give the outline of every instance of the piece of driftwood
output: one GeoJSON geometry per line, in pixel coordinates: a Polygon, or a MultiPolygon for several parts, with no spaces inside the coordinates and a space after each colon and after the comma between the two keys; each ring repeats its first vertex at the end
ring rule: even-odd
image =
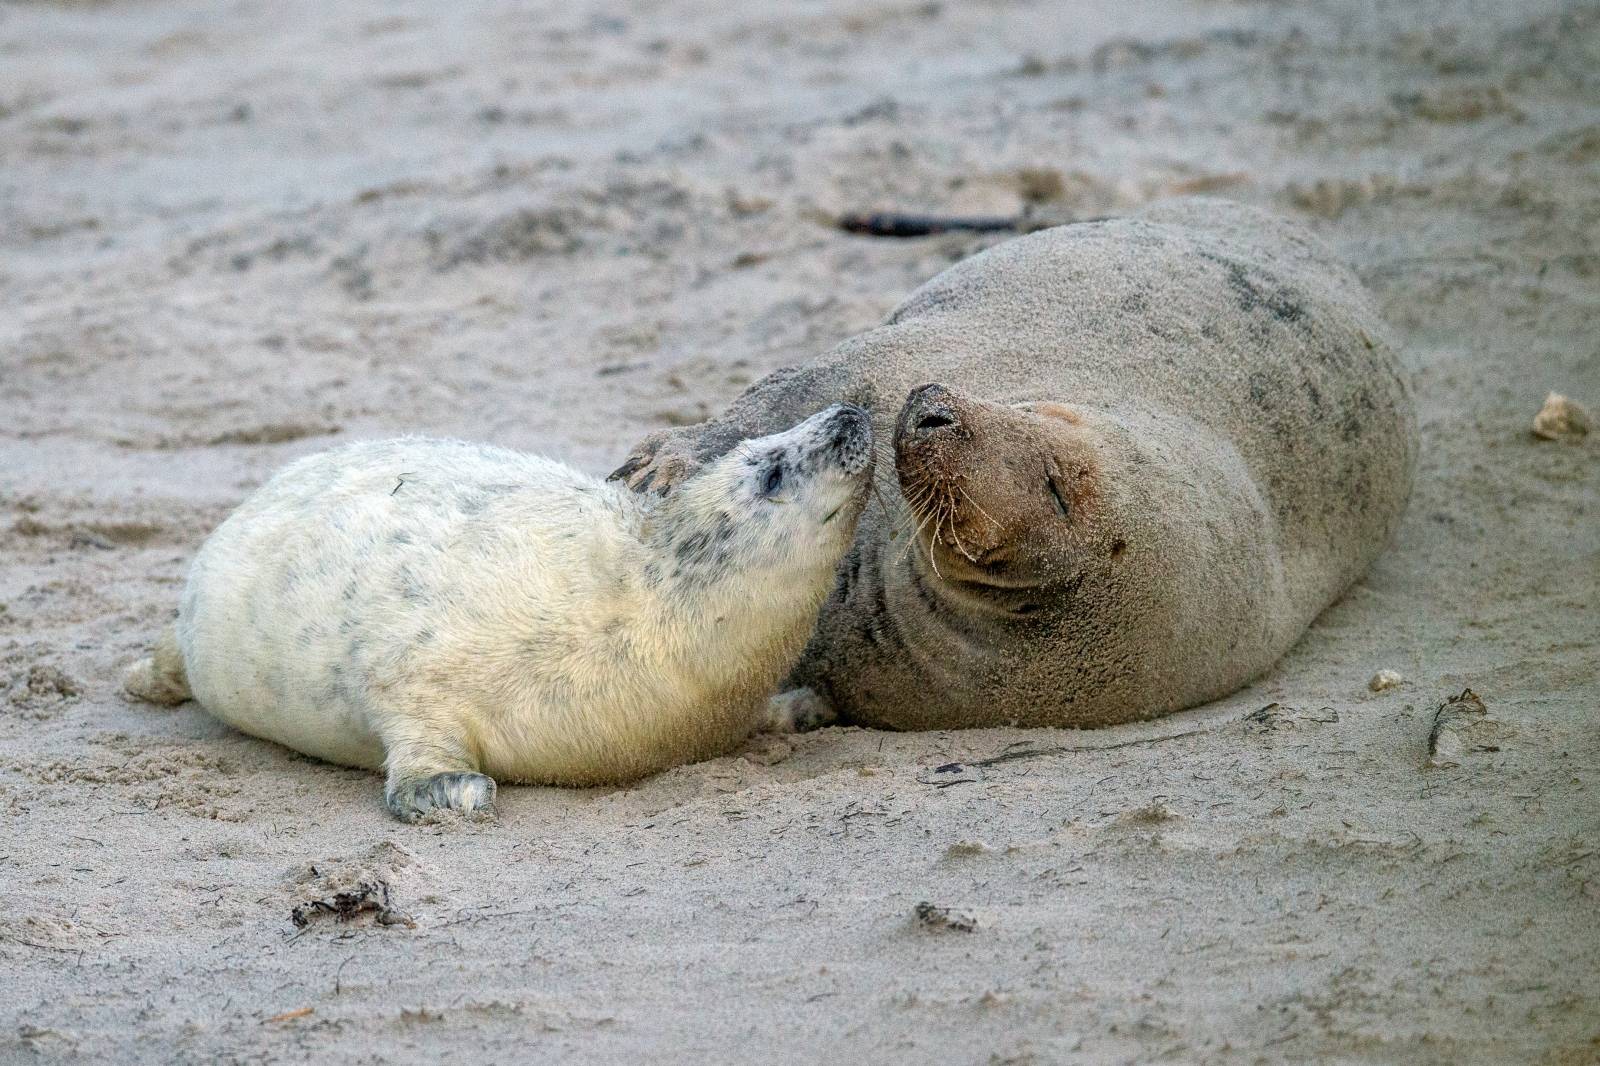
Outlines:
{"type": "Polygon", "coordinates": [[[1012,232],[1020,230],[1025,223],[1021,216],[947,216],[894,212],[847,213],[838,220],[839,227],[847,232],[868,236],[895,238],[915,238],[950,232],[1012,232]]]}
{"type": "Polygon", "coordinates": [[[846,213],[837,219],[837,226],[846,232],[867,236],[891,238],[917,238],[952,232],[1024,234],[1057,226],[1106,221],[1108,216],[1074,217],[1064,212],[1029,208],[1016,215],[1002,216],[978,216],[944,215],[891,211],[846,213]]]}

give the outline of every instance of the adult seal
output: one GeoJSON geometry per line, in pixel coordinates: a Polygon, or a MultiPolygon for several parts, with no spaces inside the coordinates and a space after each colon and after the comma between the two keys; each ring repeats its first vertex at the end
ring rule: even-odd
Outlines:
{"type": "Polygon", "coordinates": [[[892,441],[899,490],[865,517],[791,682],[790,700],[825,704],[857,723],[910,730],[1012,725],[1090,727],[1154,717],[1227,695],[1270,668],[1323,610],[1365,572],[1397,528],[1409,493],[1417,446],[1413,405],[1384,324],[1355,276],[1301,226],[1228,202],[1182,199],[1128,218],[1053,228],[1001,244],[940,274],[911,295],[882,326],[847,341],[812,364],[773,372],[710,423],[653,434],[614,475],[641,492],[671,491],[691,470],[814,404],[843,398],[870,409],[877,430],[892,441]]]}
{"type": "Polygon", "coordinates": [[[278,473],[207,538],[191,568],[175,628],[127,676],[130,693],[165,703],[193,696],[209,713],[247,732],[334,763],[387,770],[386,803],[396,816],[410,821],[437,807],[469,811],[490,805],[499,780],[565,785],[616,783],[727,751],[768,720],[768,697],[805,645],[868,492],[872,445],[868,416],[858,408],[836,405],[782,432],[752,440],[699,470],[670,500],[648,501],[548,459],[463,442],[414,439],[360,444],[303,459],[278,473]]]}

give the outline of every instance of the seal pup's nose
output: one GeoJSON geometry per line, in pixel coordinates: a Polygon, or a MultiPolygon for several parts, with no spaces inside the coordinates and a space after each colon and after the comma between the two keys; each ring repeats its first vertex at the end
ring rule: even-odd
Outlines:
{"type": "Polygon", "coordinates": [[[843,440],[853,437],[870,430],[870,418],[864,409],[854,404],[836,404],[831,410],[828,420],[828,427],[834,434],[836,439],[843,440]]]}
{"type": "Polygon", "coordinates": [[[871,418],[864,409],[853,404],[838,404],[828,410],[825,428],[829,449],[839,457],[846,472],[852,474],[857,473],[870,462],[872,442],[871,418]]]}
{"type": "Polygon", "coordinates": [[[944,386],[937,383],[928,383],[912,389],[908,396],[901,423],[901,431],[909,436],[923,437],[941,430],[958,426],[959,420],[953,403],[954,395],[944,386]]]}

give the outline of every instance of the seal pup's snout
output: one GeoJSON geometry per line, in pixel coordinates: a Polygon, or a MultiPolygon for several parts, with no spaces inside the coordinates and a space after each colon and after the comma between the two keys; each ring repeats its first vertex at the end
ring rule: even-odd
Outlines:
{"type": "Polygon", "coordinates": [[[871,463],[873,439],[870,417],[864,409],[852,404],[839,404],[827,410],[823,427],[827,451],[834,456],[845,474],[851,477],[860,473],[871,463]]]}
{"type": "MultiPolygon", "coordinates": [[[[823,526],[829,526],[838,515],[848,512],[852,520],[848,525],[850,530],[871,485],[873,457],[873,433],[869,414],[857,405],[839,403],[819,411],[790,430],[771,439],[773,446],[755,445],[758,495],[778,503],[800,502],[813,509],[823,526]]],[[[833,528],[845,528],[845,522],[833,528]]]]}
{"type": "Polygon", "coordinates": [[[902,442],[909,442],[929,437],[944,431],[961,429],[961,421],[957,408],[955,395],[946,387],[937,383],[927,383],[911,390],[903,407],[896,429],[896,437],[902,442]]]}

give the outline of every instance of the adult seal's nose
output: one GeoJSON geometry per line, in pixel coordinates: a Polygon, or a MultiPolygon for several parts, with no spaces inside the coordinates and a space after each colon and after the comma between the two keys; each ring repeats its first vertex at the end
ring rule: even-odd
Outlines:
{"type": "Polygon", "coordinates": [[[903,435],[918,438],[959,426],[959,421],[954,404],[954,396],[946,387],[937,383],[929,383],[913,388],[909,394],[901,422],[900,430],[903,435]]]}

